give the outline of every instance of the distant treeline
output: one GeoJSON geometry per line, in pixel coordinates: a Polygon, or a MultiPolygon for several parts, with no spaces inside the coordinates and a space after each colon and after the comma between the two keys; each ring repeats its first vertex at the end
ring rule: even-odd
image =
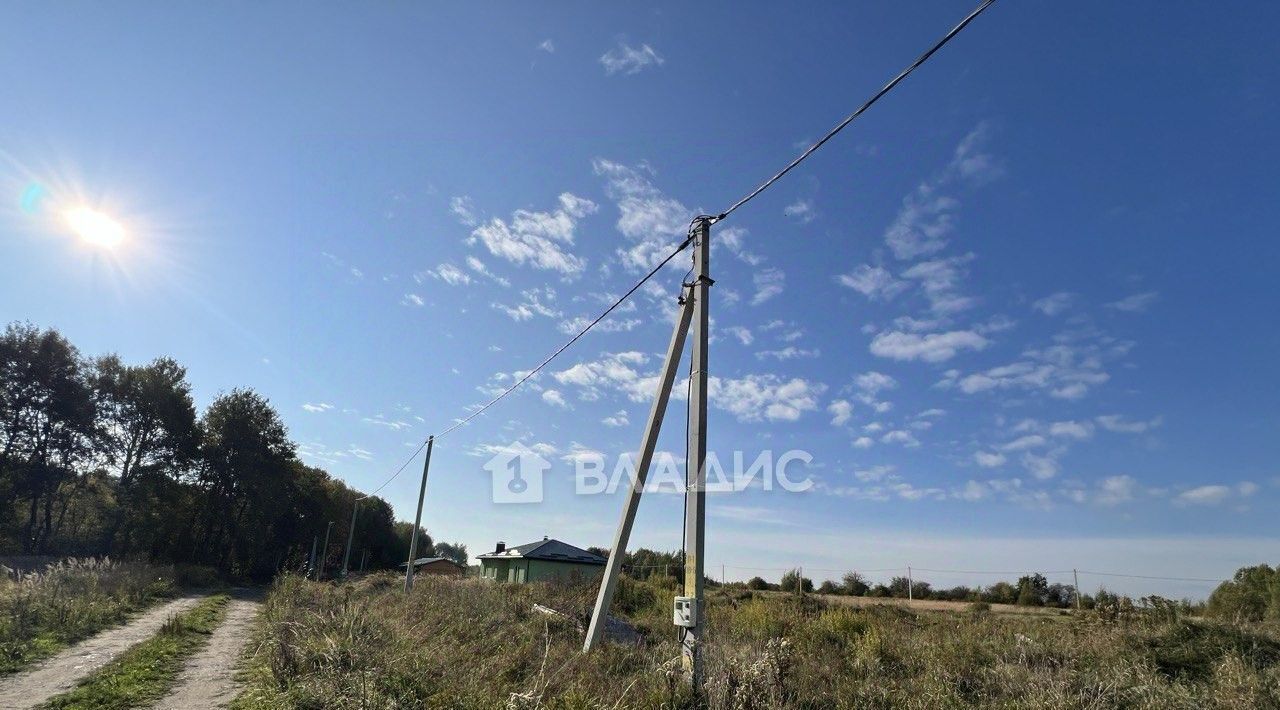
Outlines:
{"type": "MultiPolygon", "coordinates": [[[[0,554],[106,556],[211,566],[232,577],[268,578],[281,569],[300,569],[308,560],[314,538],[323,540],[329,521],[334,521],[327,565],[341,565],[353,503],[362,495],[319,469],[300,462],[282,419],[265,397],[248,388],[219,395],[201,414],[195,408],[185,368],[170,358],[159,358],[145,365],[128,365],[115,355],[86,358],[59,332],[14,322],[0,335],[0,554]]],[[[367,550],[369,568],[391,568],[406,560],[411,523],[396,523],[390,504],[378,497],[361,502],[352,565],[358,567],[367,550]]],[[[463,545],[433,545],[427,536],[422,554],[447,554],[467,563],[463,545]]]]}

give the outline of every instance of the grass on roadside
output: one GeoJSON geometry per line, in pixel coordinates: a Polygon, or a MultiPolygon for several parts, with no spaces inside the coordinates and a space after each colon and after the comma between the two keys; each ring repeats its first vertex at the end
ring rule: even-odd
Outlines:
{"type": "Polygon", "coordinates": [[[55,653],[67,646],[125,621],[129,616],[174,593],[176,589],[174,569],[133,562],[118,562],[107,559],[71,559],[31,573],[14,573],[4,569],[0,577],[0,675],[14,672],[55,653]]]}
{"type": "Polygon", "coordinates": [[[169,619],[155,636],[137,644],[87,679],[76,689],[54,698],[43,707],[47,709],[122,710],[148,705],[162,697],[172,686],[186,659],[203,646],[224,617],[229,596],[218,594],[205,599],[192,609],[169,619]]]}

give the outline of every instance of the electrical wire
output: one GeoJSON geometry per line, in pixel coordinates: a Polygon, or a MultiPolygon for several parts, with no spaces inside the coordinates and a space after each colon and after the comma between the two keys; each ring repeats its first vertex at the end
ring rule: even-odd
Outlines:
{"type": "MultiPolygon", "coordinates": [[[[702,218],[698,217],[691,223],[690,230],[685,239],[660,262],[598,316],[510,386],[466,417],[456,420],[454,424],[433,437],[437,440],[470,422],[513,392],[543,369],[614,311],[680,253],[685,250],[694,239],[692,227],[702,218]]],[[[425,440],[415,451],[393,474],[374,490],[359,500],[374,496],[397,478],[426,446],[425,440]]]]}
{"type": "Polygon", "coordinates": [[[763,192],[801,163],[878,101],[946,44],[995,1],[985,0],[936,43],[885,85],[869,99],[780,171],[717,216],[715,221],[723,220],[736,210],[763,192]]]}
{"type": "Polygon", "coordinates": [[[1109,577],[1129,578],[1140,579],[1166,581],[1196,582],[1215,583],[1220,583],[1225,581],[1221,579],[1153,576],[1113,573],[1080,570],[1076,570],[1079,574],[1109,577]]]}

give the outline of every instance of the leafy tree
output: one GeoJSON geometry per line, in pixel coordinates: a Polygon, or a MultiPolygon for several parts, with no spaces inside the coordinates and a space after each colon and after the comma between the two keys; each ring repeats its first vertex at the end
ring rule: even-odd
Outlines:
{"type": "Polygon", "coordinates": [[[843,593],[841,587],[831,580],[826,580],[818,587],[817,592],[820,594],[834,595],[843,593]]]}
{"type": "Polygon", "coordinates": [[[464,567],[468,565],[469,558],[466,546],[462,543],[455,543],[439,542],[435,544],[435,550],[436,556],[442,557],[451,560],[464,567]]]}
{"type": "Polygon", "coordinates": [[[1048,596],[1048,583],[1046,578],[1038,573],[1021,577],[1018,581],[1018,593],[1016,604],[1023,606],[1043,606],[1048,596]]]}
{"type": "Polygon", "coordinates": [[[1207,607],[1208,613],[1215,617],[1228,620],[1257,621],[1265,619],[1280,619],[1280,571],[1265,564],[1238,569],[1231,580],[1222,583],[1211,593],[1207,607]]]}
{"type": "Polygon", "coordinates": [[[865,578],[854,570],[845,574],[842,581],[842,593],[852,596],[862,596],[866,595],[870,588],[865,578]]]}
{"type": "Polygon", "coordinates": [[[783,591],[792,592],[802,591],[806,593],[812,592],[814,588],[813,581],[809,578],[801,576],[798,570],[788,570],[783,576],[778,587],[783,591]]]}
{"type": "Polygon", "coordinates": [[[769,589],[770,585],[767,581],[760,577],[756,576],[747,581],[746,585],[747,589],[759,591],[769,589]]]}
{"type": "MultiPolygon", "coordinates": [[[[145,366],[126,366],[114,354],[99,359],[94,363],[92,381],[97,409],[99,441],[96,450],[103,463],[114,467],[117,478],[117,506],[106,533],[105,548],[124,556],[131,550],[128,540],[117,547],[117,537],[127,519],[139,517],[139,504],[156,502],[153,497],[163,489],[153,480],[149,481],[148,496],[135,491],[139,478],[174,477],[194,458],[197,445],[196,413],[185,369],[169,358],[160,358],[145,366]]],[[[144,535],[153,528],[141,528],[144,535]]]]}

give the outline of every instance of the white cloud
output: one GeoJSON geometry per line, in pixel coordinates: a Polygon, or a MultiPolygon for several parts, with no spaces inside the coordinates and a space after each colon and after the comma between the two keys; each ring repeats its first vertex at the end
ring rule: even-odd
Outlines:
{"type": "Polygon", "coordinates": [[[1205,485],[1182,492],[1177,496],[1176,501],[1183,504],[1206,505],[1216,505],[1230,496],[1232,492],[1228,486],[1222,485],[1205,485]]]}
{"type": "Polygon", "coordinates": [[[997,453],[993,453],[980,451],[974,453],[974,459],[977,464],[985,468],[994,468],[999,467],[1005,464],[1007,459],[1004,455],[997,453]]]}
{"type": "Polygon", "coordinates": [[[472,282],[471,277],[461,269],[450,263],[442,263],[434,270],[425,272],[434,278],[441,280],[450,285],[466,285],[472,282]]]}
{"type": "Polygon", "coordinates": [[[874,371],[869,371],[855,377],[854,383],[859,390],[865,393],[873,395],[885,390],[891,390],[896,388],[898,384],[894,378],[888,375],[874,371]]]}
{"type": "Polygon", "coordinates": [[[736,225],[720,229],[712,243],[714,247],[722,245],[740,260],[749,265],[756,266],[763,262],[763,258],[747,250],[744,244],[747,231],[736,225]]]}
{"type": "Polygon", "coordinates": [[[615,413],[601,420],[603,424],[610,427],[621,427],[629,424],[628,415],[627,410],[620,410],[615,413]]]}
{"type": "Polygon", "coordinates": [[[639,48],[635,48],[623,42],[619,41],[618,45],[601,56],[599,60],[604,67],[607,75],[611,75],[619,73],[630,75],[635,74],[648,67],[662,65],[665,60],[651,47],[647,44],[642,44],[639,48]]]}
{"type": "Polygon", "coordinates": [[[708,387],[710,400],[712,404],[733,414],[741,421],[794,421],[799,419],[803,412],[817,410],[817,398],[825,389],[824,385],[799,378],[784,380],[772,374],[757,375],[753,374],[738,378],[710,377],[708,387]]]}
{"type": "Polygon", "coordinates": [[[557,50],[552,39],[546,39],[537,45],[536,49],[549,53],[553,53],[557,50]]]}
{"type": "Polygon", "coordinates": [[[972,184],[985,183],[999,176],[1002,172],[990,155],[982,151],[981,147],[988,133],[986,124],[980,124],[958,144],[949,165],[940,175],[921,183],[905,198],[897,216],[884,235],[885,241],[898,259],[907,260],[936,253],[946,247],[955,225],[955,212],[960,206],[959,200],[942,192],[958,180],[972,184]]]}
{"type": "Polygon", "coordinates": [[[1032,302],[1032,308],[1048,316],[1056,316],[1066,311],[1071,305],[1074,299],[1074,294],[1067,292],[1058,292],[1032,302]]]}
{"type": "Polygon", "coordinates": [[[802,349],[791,345],[781,349],[761,351],[755,354],[758,359],[765,359],[772,358],[780,361],[798,358],[807,358],[818,357],[822,353],[817,349],[802,349]]]}
{"type": "Polygon", "coordinates": [[[599,158],[593,161],[593,168],[596,174],[606,179],[606,194],[616,203],[619,210],[617,229],[635,244],[631,247],[618,250],[619,257],[627,268],[634,271],[647,270],[666,256],[677,241],[683,238],[693,213],[677,200],[668,197],[655,187],[649,178],[654,174],[652,168],[643,163],[634,167],[599,158]]]}
{"type": "Polygon", "coordinates": [[[753,282],[757,291],[751,299],[751,305],[760,305],[783,292],[785,280],[785,274],[779,269],[770,267],[756,271],[753,275],[753,282]]]}
{"type": "Polygon", "coordinates": [[[1037,434],[1030,434],[1018,438],[1001,446],[1000,449],[1004,451],[1021,451],[1042,446],[1048,443],[1044,437],[1037,434]]]}
{"type": "Polygon", "coordinates": [[[1156,417],[1148,421],[1131,421],[1120,415],[1099,415],[1096,420],[1101,427],[1107,431],[1115,433],[1144,433],[1159,426],[1162,422],[1162,417],[1156,417]]]}
{"type": "Polygon", "coordinates": [[[1049,433],[1053,436],[1083,440],[1090,438],[1093,433],[1093,426],[1088,422],[1064,421],[1052,423],[1049,428],[1049,433]]]}
{"type": "Polygon", "coordinates": [[[388,419],[382,414],[377,414],[373,417],[365,417],[361,419],[363,423],[390,429],[394,431],[399,431],[407,429],[411,427],[410,423],[400,420],[392,420],[388,419]]]}
{"type": "Polygon", "coordinates": [[[503,312],[514,321],[525,321],[531,319],[535,314],[550,318],[559,318],[563,314],[549,303],[555,300],[555,292],[550,286],[541,289],[537,288],[522,291],[523,300],[511,306],[494,302],[492,307],[503,312]]]}
{"type": "Polygon", "coordinates": [[[555,406],[562,408],[569,408],[568,404],[561,393],[557,390],[551,389],[547,389],[542,392],[541,396],[544,401],[555,406]]]}
{"type": "Polygon", "coordinates": [[[888,432],[881,437],[880,442],[886,444],[900,444],[912,448],[919,446],[920,443],[913,434],[905,430],[894,430],[888,432]]]}
{"type": "Polygon", "coordinates": [[[1021,458],[1021,462],[1025,469],[1038,479],[1045,480],[1056,476],[1059,471],[1059,466],[1057,461],[1052,454],[1048,455],[1040,455],[1029,453],[1025,453],[1021,458]]]}
{"type": "Polygon", "coordinates": [[[874,445],[874,441],[871,437],[863,436],[858,438],[853,442],[853,446],[860,449],[865,449],[870,448],[874,445]]]}
{"type": "Polygon", "coordinates": [[[332,404],[322,402],[320,403],[305,403],[301,406],[306,412],[319,413],[328,411],[334,408],[332,404]]]}
{"type": "Polygon", "coordinates": [[[1258,484],[1249,481],[1245,481],[1238,484],[1236,488],[1238,494],[1242,497],[1247,497],[1251,496],[1260,490],[1258,484]]]}
{"type": "MultiPolygon", "coordinates": [[[[628,332],[641,325],[643,321],[637,318],[606,318],[594,326],[593,332],[628,332]]],[[[585,316],[580,316],[565,320],[558,324],[558,329],[562,332],[568,334],[575,334],[587,327],[595,319],[585,316]]]]}
{"type": "Polygon", "coordinates": [[[465,226],[474,227],[479,224],[479,220],[476,214],[474,206],[470,197],[465,195],[452,197],[450,201],[450,212],[455,215],[459,222],[465,226]]]}
{"type": "Polygon", "coordinates": [[[580,273],[585,267],[585,260],[568,252],[566,248],[573,245],[578,222],[584,217],[597,211],[598,207],[594,202],[566,192],[558,197],[559,207],[549,212],[532,212],[525,210],[515,210],[509,223],[497,218],[476,228],[468,240],[469,244],[482,243],[492,255],[500,257],[518,265],[528,264],[538,269],[558,271],[568,275],[580,273]]]}
{"type": "Polygon", "coordinates": [[[950,371],[938,385],[945,388],[955,387],[965,394],[970,394],[999,389],[1047,390],[1052,397],[1071,400],[1079,399],[1088,393],[1090,388],[1108,381],[1111,377],[1102,369],[1102,360],[1096,347],[1080,347],[1060,344],[1041,349],[1031,349],[1022,353],[1026,359],[965,376],[956,371],[950,371]]]}
{"type": "Polygon", "coordinates": [[[1109,477],[1100,482],[1098,492],[1095,497],[1095,501],[1101,505],[1112,506],[1128,501],[1133,498],[1137,483],[1135,479],[1127,475],[1109,477]]]}
{"type": "Polygon", "coordinates": [[[494,273],[479,259],[473,256],[466,257],[466,265],[473,271],[489,278],[503,287],[509,287],[511,281],[494,273]]]}
{"type": "Polygon", "coordinates": [[[401,305],[418,307],[422,307],[424,304],[424,300],[416,294],[412,293],[406,293],[401,301],[401,305]]]}
{"type": "Polygon", "coordinates": [[[754,341],[754,336],[748,328],[740,326],[734,326],[724,329],[730,334],[739,340],[742,345],[747,346],[751,345],[754,341]]]}
{"type": "Polygon", "coordinates": [[[928,362],[941,362],[952,358],[961,350],[982,350],[990,344],[989,340],[973,331],[954,331],[924,335],[894,331],[877,334],[870,345],[870,352],[875,355],[892,359],[908,361],[920,360],[928,362]]]}
{"type": "Polygon", "coordinates": [[[813,221],[817,215],[812,201],[805,199],[797,199],[784,209],[784,214],[798,221],[803,224],[807,224],[813,221]]]}
{"type": "Polygon", "coordinates": [[[853,472],[854,477],[861,482],[880,482],[897,478],[892,465],[876,465],[861,469],[855,469],[853,472]]]}
{"type": "Polygon", "coordinates": [[[890,300],[908,287],[905,282],[895,279],[889,271],[882,267],[863,264],[854,268],[851,272],[837,276],[838,283],[854,290],[872,300],[890,300]]]}
{"type": "Polygon", "coordinates": [[[841,399],[833,401],[827,408],[827,411],[832,414],[831,425],[840,426],[846,423],[851,417],[853,408],[851,403],[846,400],[841,399]]]}
{"type": "Polygon", "coordinates": [[[1114,302],[1108,303],[1107,307],[1119,311],[1131,313],[1138,313],[1145,312],[1158,298],[1158,293],[1153,291],[1135,294],[1114,302]]]}
{"type": "Polygon", "coordinates": [[[571,385],[580,388],[580,397],[587,399],[597,399],[603,389],[622,391],[630,400],[639,402],[651,398],[656,390],[657,378],[641,375],[635,367],[647,364],[649,358],[646,354],[634,351],[604,353],[598,360],[578,363],[553,375],[556,380],[563,385],[571,385]]]}
{"type": "Polygon", "coordinates": [[[958,290],[959,281],[968,275],[965,265],[973,259],[973,253],[958,256],[919,262],[902,273],[905,278],[919,281],[933,312],[940,316],[950,315],[972,307],[975,301],[971,298],[961,295],[958,290]]]}

